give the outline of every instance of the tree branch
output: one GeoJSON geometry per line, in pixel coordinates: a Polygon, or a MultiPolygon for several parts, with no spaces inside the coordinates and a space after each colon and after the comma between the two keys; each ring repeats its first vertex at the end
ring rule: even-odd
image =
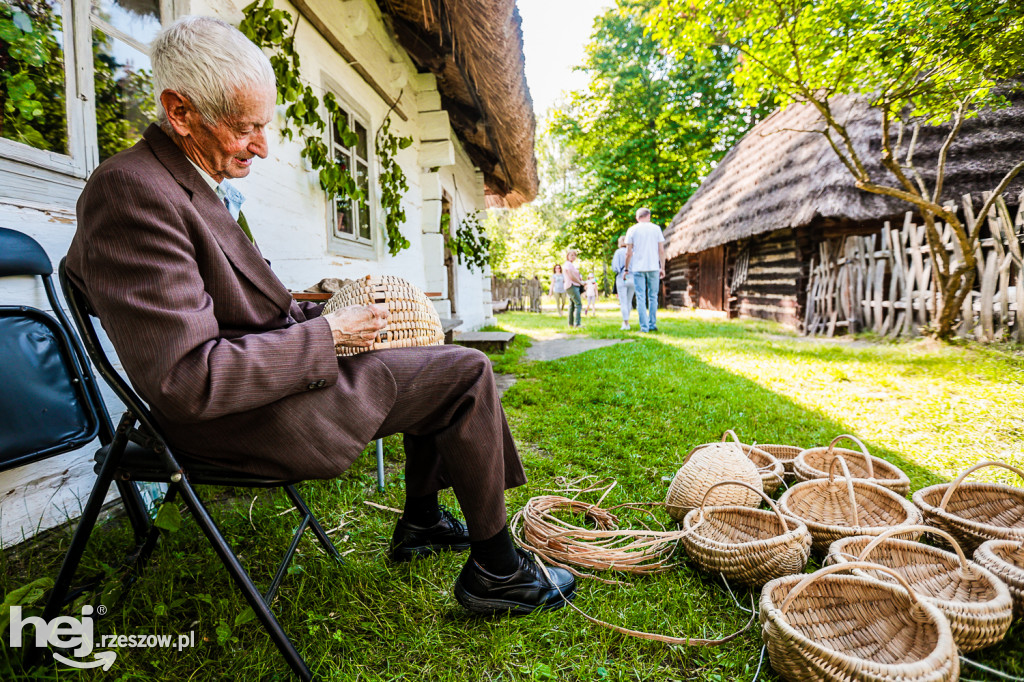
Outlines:
{"type": "Polygon", "coordinates": [[[936,177],[932,201],[937,203],[940,200],[944,182],[945,169],[948,152],[952,143],[958,135],[963,123],[965,111],[970,99],[966,98],[961,100],[957,110],[954,116],[954,125],[950,132],[947,136],[941,148],[936,165],[936,177]]]}
{"type": "Polygon", "coordinates": [[[990,195],[988,199],[984,204],[981,211],[977,215],[974,227],[971,232],[971,242],[974,243],[977,241],[981,226],[988,217],[989,211],[996,200],[1005,190],[1014,177],[1024,169],[1024,159],[1007,172],[1007,173],[990,195]]]}

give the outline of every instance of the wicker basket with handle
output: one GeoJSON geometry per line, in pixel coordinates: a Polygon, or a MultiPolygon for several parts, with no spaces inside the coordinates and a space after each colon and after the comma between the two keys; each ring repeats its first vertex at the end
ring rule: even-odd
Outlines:
{"type": "Polygon", "coordinates": [[[948,621],[938,608],[916,594],[901,575],[889,568],[869,563],[853,562],[823,568],[813,574],[782,577],[764,585],[760,601],[760,618],[771,665],[780,676],[793,682],[850,681],[954,682],[959,676],[959,658],[948,621]],[[888,572],[900,583],[896,585],[853,575],[833,575],[854,568],[888,572]]]}
{"type": "Polygon", "coordinates": [[[370,350],[439,345],[444,344],[444,331],[438,315],[430,301],[420,289],[403,278],[391,275],[369,275],[344,286],[328,300],[322,312],[323,316],[346,306],[377,304],[387,306],[389,313],[387,324],[370,348],[346,348],[337,354],[344,356],[353,355],[370,350]]]}
{"type": "Polygon", "coordinates": [[[729,485],[743,486],[753,490],[768,504],[772,511],[732,505],[706,508],[703,501],[700,508],[689,512],[683,520],[683,531],[692,531],[683,537],[682,544],[691,558],[702,570],[714,574],[721,573],[726,579],[744,584],[759,586],[775,578],[802,572],[810,556],[811,536],[805,524],[795,519],[785,517],[768,496],[745,483],[728,481],[712,485],[704,499],[717,487],[729,485]]]}
{"type": "Polygon", "coordinates": [[[976,482],[963,483],[966,477],[980,468],[992,466],[1008,469],[1024,479],[1024,471],[1005,463],[996,461],[983,461],[962,472],[953,483],[933,485],[916,491],[912,498],[914,503],[921,511],[928,525],[943,529],[955,537],[966,552],[972,553],[985,541],[993,539],[1024,541],[1024,489],[998,483],[976,482]]]}
{"type": "MultiPolygon", "coordinates": [[[[785,469],[781,462],[774,456],[757,444],[743,444],[732,429],[724,431],[721,441],[726,442],[731,437],[734,443],[739,446],[746,456],[754,463],[761,478],[762,490],[769,496],[773,495],[784,482],[785,469]]],[[[693,452],[708,445],[694,447],[693,452]]]]}
{"type": "Polygon", "coordinates": [[[839,456],[831,462],[828,478],[811,480],[796,484],[784,493],[779,500],[779,506],[783,513],[803,521],[812,534],[814,551],[824,553],[832,542],[845,537],[861,535],[879,535],[892,526],[919,525],[922,521],[921,514],[912,503],[892,491],[865,480],[852,478],[844,458],[839,456]],[[835,471],[837,463],[841,468],[845,477],[836,480],[835,471]]]}
{"type": "MultiPolygon", "coordinates": [[[[699,446],[690,451],[671,482],[666,497],[666,509],[673,519],[681,523],[687,512],[700,506],[709,490],[714,484],[724,481],[741,481],[756,489],[761,486],[761,478],[754,464],[735,443],[720,442],[699,446]]],[[[717,490],[713,496],[706,501],[713,505],[734,504],[756,508],[762,498],[752,490],[741,490],[735,487],[727,490],[717,490]]]]}
{"type": "Polygon", "coordinates": [[[992,572],[1007,586],[1013,599],[1016,617],[1024,617],[1024,542],[1005,540],[990,540],[983,543],[974,553],[974,560],[992,572]]]}
{"type": "Polygon", "coordinates": [[[891,490],[904,497],[910,492],[910,481],[908,476],[896,466],[882,459],[869,454],[863,442],[853,435],[843,434],[833,439],[829,446],[806,449],[796,457],[792,465],[798,482],[827,477],[829,468],[834,458],[838,456],[845,457],[853,477],[868,480],[891,490]],[[845,439],[856,443],[859,447],[859,451],[835,447],[837,443],[845,439]]]}
{"type": "Polygon", "coordinates": [[[778,460],[783,466],[784,471],[783,476],[785,483],[790,483],[796,480],[796,476],[793,468],[794,460],[805,448],[798,446],[779,444],[757,444],[758,448],[770,454],[778,460]]]}
{"type": "MultiPolygon", "coordinates": [[[[828,562],[840,563],[852,560],[863,562],[868,561],[889,567],[901,574],[916,592],[940,609],[949,620],[954,639],[961,651],[974,651],[1002,641],[1012,621],[1013,603],[1009,590],[995,575],[976,563],[968,560],[954,538],[943,530],[923,526],[908,526],[889,530],[876,537],[852,537],[837,541],[830,546],[828,562]],[[954,553],[917,542],[902,540],[891,537],[915,531],[926,531],[943,537],[955,549],[954,553]]],[[[890,582],[888,577],[868,570],[856,569],[853,574],[890,582]]]]}

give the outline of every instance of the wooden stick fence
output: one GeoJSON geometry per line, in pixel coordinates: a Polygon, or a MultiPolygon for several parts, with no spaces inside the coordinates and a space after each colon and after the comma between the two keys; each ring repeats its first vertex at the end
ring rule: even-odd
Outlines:
{"type": "MultiPolygon", "coordinates": [[[[838,331],[870,331],[889,337],[916,335],[918,329],[936,323],[941,303],[924,225],[916,225],[908,211],[902,227],[893,229],[887,221],[879,235],[852,236],[820,243],[818,254],[811,259],[803,332],[832,336],[838,331]]],[[[1001,198],[996,201],[989,216],[990,236],[980,242],[976,254],[978,270],[974,290],[964,301],[957,333],[984,341],[1011,340],[1024,344],[1024,259],[1022,255],[1024,236],[1023,194],[1015,218],[1001,198]]],[[[940,226],[942,245],[950,255],[953,269],[964,256],[948,224],[940,226]]],[[[970,196],[966,195],[963,202],[965,223],[970,231],[976,223],[970,196]]]]}
{"type": "Polygon", "coordinates": [[[527,283],[526,279],[522,277],[509,279],[497,277],[492,277],[491,291],[492,295],[492,301],[499,302],[509,300],[508,310],[520,311],[529,309],[529,303],[527,283]]]}

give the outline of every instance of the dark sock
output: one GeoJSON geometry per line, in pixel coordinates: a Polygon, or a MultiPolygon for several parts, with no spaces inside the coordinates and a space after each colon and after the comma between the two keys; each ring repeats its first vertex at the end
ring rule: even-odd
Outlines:
{"type": "Polygon", "coordinates": [[[488,539],[480,541],[471,541],[470,558],[475,561],[485,570],[493,575],[506,576],[515,572],[519,567],[519,558],[506,524],[496,535],[488,539]]]}
{"type": "Polygon", "coordinates": [[[437,492],[422,496],[414,497],[407,494],[403,511],[402,519],[408,524],[422,528],[427,528],[437,523],[441,518],[437,492]]]}

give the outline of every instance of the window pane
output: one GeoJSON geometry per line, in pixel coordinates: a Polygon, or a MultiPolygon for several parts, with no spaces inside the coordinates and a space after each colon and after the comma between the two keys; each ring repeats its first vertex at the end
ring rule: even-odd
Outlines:
{"type": "Polygon", "coordinates": [[[366,201],[359,204],[359,236],[364,239],[371,240],[370,214],[369,205],[369,180],[366,164],[357,161],[356,168],[356,179],[359,187],[364,193],[366,197],[366,201]]]}
{"type": "Polygon", "coordinates": [[[91,11],[94,16],[105,21],[135,39],[147,45],[151,42],[161,28],[159,6],[159,0],[92,0],[91,11]]]}
{"type": "Polygon", "coordinates": [[[355,129],[358,139],[356,147],[356,152],[359,158],[364,160],[368,160],[368,149],[367,130],[357,121],[355,124],[355,129]]]}
{"type": "Polygon", "coordinates": [[[135,143],[148,125],[156,116],[153,96],[151,66],[149,56],[122,42],[94,28],[93,33],[94,68],[96,104],[97,133],[101,161],[135,143]]]}
{"type": "Polygon", "coordinates": [[[66,90],[62,28],[63,4],[56,0],[1,0],[0,5],[0,136],[40,149],[64,154],[68,154],[66,90]]]}
{"type": "Polygon", "coordinates": [[[352,218],[351,201],[347,200],[335,200],[336,210],[336,219],[335,230],[338,235],[354,236],[355,232],[352,218]]]}

